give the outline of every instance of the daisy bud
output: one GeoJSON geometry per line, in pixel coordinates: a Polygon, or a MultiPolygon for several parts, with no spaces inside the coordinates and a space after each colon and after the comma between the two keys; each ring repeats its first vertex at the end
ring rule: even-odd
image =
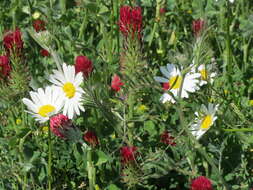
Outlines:
{"type": "Polygon", "coordinates": [[[196,178],[197,179],[192,180],[191,186],[191,190],[213,190],[211,181],[207,178],[203,176],[200,176],[196,178]]]}
{"type": "Polygon", "coordinates": [[[120,30],[122,33],[126,38],[131,34],[133,38],[137,33],[137,35],[140,40],[142,29],[142,14],[141,9],[142,8],[138,7],[122,6],[120,9],[120,15],[119,26],[120,30]]]}
{"type": "Polygon", "coordinates": [[[123,146],[125,147],[121,147],[120,152],[121,157],[121,161],[123,164],[127,164],[132,162],[135,161],[137,154],[137,147],[133,146],[123,146]]]}
{"type": "Polygon", "coordinates": [[[33,28],[34,28],[36,32],[38,32],[46,30],[45,26],[45,22],[43,20],[37,19],[38,20],[34,20],[33,23],[33,28]]]}
{"type": "Polygon", "coordinates": [[[82,72],[85,77],[88,77],[91,72],[92,72],[93,68],[93,64],[91,60],[90,60],[85,56],[77,56],[75,62],[75,69],[76,73],[82,72]]]}
{"type": "Polygon", "coordinates": [[[11,69],[10,62],[9,64],[9,59],[8,57],[4,55],[5,56],[0,56],[0,80],[5,78],[9,76],[11,69]]]}
{"type": "Polygon", "coordinates": [[[91,131],[88,131],[84,134],[83,139],[87,142],[93,147],[97,146],[99,143],[98,139],[95,133],[91,131]]]}
{"type": "Polygon", "coordinates": [[[14,31],[10,31],[6,32],[3,38],[3,44],[6,51],[8,55],[12,52],[18,53],[16,54],[18,55],[22,54],[21,53],[22,48],[23,50],[23,42],[21,37],[21,33],[19,29],[18,28],[14,31]]]}
{"type": "Polygon", "coordinates": [[[46,57],[50,56],[50,53],[45,49],[41,49],[40,52],[41,56],[46,57]]]}
{"type": "Polygon", "coordinates": [[[175,146],[176,144],[174,141],[175,138],[173,136],[172,137],[168,131],[164,131],[161,135],[160,138],[161,140],[160,141],[165,144],[168,145],[175,146]]]}
{"type": "Polygon", "coordinates": [[[34,18],[32,19],[38,19],[40,17],[41,13],[36,11],[37,12],[33,13],[32,17],[34,18]]]}
{"type": "Polygon", "coordinates": [[[66,137],[64,133],[64,131],[69,129],[71,127],[72,123],[70,119],[66,116],[62,114],[57,114],[59,115],[56,115],[50,118],[50,128],[52,132],[53,133],[57,136],[63,139],[67,138],[66,137]]]}
{"type": "Polygon", "coordinates": [[[124,83],[122,83],[120,77],[119,76],[115,74],[112,79],[111,84],[111,88],[115,91],[117,92],[120,91],[121,87],[122,85],[123,87],[124,83]]]}
{"type": "Polygon", "coordinates": [[[200,36],[201,33],[203,29],[205,24],[204,20],[200,19],[196,20],[195,19],[192,23],[192,29],[194,33],[194,34],[196,37],[200,36]]]}

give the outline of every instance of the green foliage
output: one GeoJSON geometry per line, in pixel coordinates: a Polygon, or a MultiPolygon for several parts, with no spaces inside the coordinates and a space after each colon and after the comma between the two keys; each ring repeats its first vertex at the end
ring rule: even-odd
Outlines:
{"type": "Polygon", "coordinates": [[[252,188],[253,182],[252,163],[253,159],[252,110],[253,89],[252,80],[253,67],[251,63],[253,59],[252,39],[253,23],[253,3],[245,0],[235,0],[234,4],[226,0],[159,0],[155,1],[147,0],[132,1],[78,0],[74,1],[62,0],[14,0],[10,2],[3,0],[0,4],[0,38],[2,55],[6,54],[2,42],[4,31],[17,28],[21,28],[24,47],[21,57],[11,57],[10,61],[12,68],[8,82],[0,79],[0,189],[47,189],[49,180],[48,171],[48,132],[49,123],[39,124],[26,112],[27,109],[20,99],[29,96],[29,91],[49,85],[48,78],[53,69],[59,69],[63,62],[73,66],[77,55],[86,55],[93,63],[93,70],[89,77],[85,78],[82,85],[84,92],[82,103],[86,110],[73,120],[75,127],[69,134],[74,141],[52,138],[52,189],[104,189],[108,190],[133,189],[161,190],[190,189],[191,179],[200,176],[205,176],[211,179],[214,189],[223,190],[252,188]],[[171,62],[182,68],[183,74],[190,73],[195,65],[195,73],[199,65],[211,65],[216,74],[213,83],[209,78],[207,83],[194,93],[189,93],[189,98],[178,98],[175,104],[168,103],[162,104],[159,99],[164,92],[160,84],[154,81],[154,76],[162,76],[159,67],[171,62]],[[127,4],[133,6],[141,5],[143,18],[143,30],[141,39],[136,36],[127,38],[120,33],[118,25],[120,6],[127,4]],[[195,120],[195,113],[200,109],[201,104],[208,105],[208,101],[220,105],[216,114],[217,119],[212,127],[197,141],[189,129],[195,120]],[[129,164],[124,164],[121,155],[122,146],[137,146],[135,159],[129,164]],[[82,140],[85,131],[96,131],[99,143],[96,147],[82,140]],[[46,24],[46,30],[38,33],[32,27],[35,13],[40,13],[39,19],[44,20],[46,24]],[[205,27],[200,36],[193,35],[192,20],[204,19],[205,27]],[[113,74],[118,74],[124,84],[118,92],[114,92],[110,87],[113,74]],[[167,130],[173,138],[174,146],[163,142],[161,136],[167,130]],[[39,51],[43,48],[49,51],[51,57],[42,57],[39,51]],[[165,13],[160,9],[165,8],[165,13]]]}

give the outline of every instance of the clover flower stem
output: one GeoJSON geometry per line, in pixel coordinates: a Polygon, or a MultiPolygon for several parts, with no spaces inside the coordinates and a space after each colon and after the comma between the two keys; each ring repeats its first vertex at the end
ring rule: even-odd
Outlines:
{"type": "Polygon", "coordinates": [[[85,15],[83,19],[83,21],[79,30],[79,32],[78,39],[81,40],[83,36],[84,32],[85,28],[86,30],[87,22],[87,11],[84,12],[85,15]]]}
{"type": "MultiPolygon", "coordinates": [[[[129,111],[128,116],[128,120],[132,120],[133,118],[134,103],[135,101],[134,94],[130,92],[129,95],[128,99],[129,111]]],[[[133,122],[129,122],[127,125],[128,127],[127,129],[128,133],[129,143],[133,144],[133,132],[134,124],[133,122]]]]}
{"type": "Polygon", "coordinates": [[[87,150],[87,170],[88,174],[89,186],[89,190],[94,190],[95,188],[95,180],[96,182],[95,175],[95,170],[92,160],[92,149],[89,147],[87,150]]]}
{"type": "MultiPolygon", "coordinates": [[[[119,26],[118,27],[116,23],[117,28],[116,33],[117,31],[117,51],[118,55],[117,55],[119,58],[120,50],[120,39],[119,26]]],[[[119,4],[118,0],[116,0],[116,20],[119,20],[119,4]]]]}
{"type": "Polygon", "coordinates": [[[52,147],[51,132],[50,127],[48,127],[48,172],[47,170],[48,174],[48,190],[50,190],[53,188],[51,187],[52,181],[52,169],[51,171],[52,165],[52,147]]]}
{"type": "Polygon", "coordinates": [[[50,0],[50,7],[52,11],[53,8],[53,0],[50,0]]]}
{"type": "Polygon", "coordinates": [[[226,54],[225,52],[226,58],[225,57],[226,61],[225,63],[226,63],[225,71],[224,75],[225,74],[229,82],[230,85],[228,86],[232,87],[232,84],[231,86],[230,82],[232,82],[231,73],[232,75],[232,59],[231,44],[230,29],[231,17],[230,19],[231,12],[230,7],[230,3],[231,2],[227,1],[227,13],[226,18],[227,16],[226,21],[226,50],[225,48],[226,54]]]}
{"type": "Polygon", "coordinates": [[[158,20],[160,12],[161,5],[161,1],[158,0],[157,2],[156,9],[156,15],[155,20],[151,34],[151,36],[148,46],[150,47],[152,43],[153,39],[155,35],[156,29],[157,31],[158,24],[158,20]]]}

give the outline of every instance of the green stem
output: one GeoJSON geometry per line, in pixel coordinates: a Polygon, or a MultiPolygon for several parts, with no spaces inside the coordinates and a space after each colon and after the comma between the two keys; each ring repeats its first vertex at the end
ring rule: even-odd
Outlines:
{"type": "Polygon", "coordinates": [[[52,180],[52,169],[51,171],[52,165],[52,146],[51,135],[51,131],[49,126],[48,129],[48,190],[49,190],[53,189],[51,188],[52,180]]]}
{"type": "Polygon", "coordinates": [[[87,168],[88,174],[89,186],[89,190],[94,190],[95,188],[95,169],[93,165],[92,158],[92,150],[93,149],[89,148],[87,150],[87,168]]]}
{"type": "MultiPolygon", "coordinates": [[[[232,79],[231,80],[232,68],[232,59],[231,46],[230,29],[230,3],[231,2],[227,1],[227,13],[226,17],[227,15],[226,22],[226,75],[229,82],[230,83],[232,79]]],[[[230,86],[232,86],[231,84],[230,86]]]]}
{"type": "Polygon", "coordinates": [[[152,43],[153,39],[155,35],[156,29],[157,31],[159,16],[160,12],[161,2],[160,0],[157,1],[156,10],[156,15],[155,19],[156,19],[151,33],[151,37],[148,45],[150,47],[152,43]]]}
{"type": "Polygon", "coordinates": [[[87,24],[87,14],[88,8],[87,11],[84,12],[85,16],[84,15],[83,21],[79,30],[79,32],[78,39],[81,40],[83,36],[85,28],[86,28],[87,24]]]}
{"type": "Polygon", "coordinates": [[[229,132],[253,132],[253,129],[251,128],[238,128],[236,129],[223,129],[224,131],[229,132]]]}
{"type": "MultiPolygon", "coordinates": [[[[117,31],[116,29],[117,33],[117,51],[118,55],[116,56],[119,56],[120,52],[120,39],[119,41],[120,37],[119,28],[117,25],[117,31]]],[[[118,0],[116,0],[116,20],[119,20],[119,4],[118,0]]]]}

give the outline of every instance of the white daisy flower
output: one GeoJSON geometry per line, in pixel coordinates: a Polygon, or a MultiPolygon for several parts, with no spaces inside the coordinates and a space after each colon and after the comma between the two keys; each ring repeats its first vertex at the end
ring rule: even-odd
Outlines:
{"type": "Polygon", "coordinates": [[[64,97],[59,89],[51,86],[49,86],[45,88],[45,90],[41,88],[38,89],[37,92],[32,91],[30,92],[31,100],[26,98],[22,98],[23,103],[28,107],[29,111],[26,111],[31,114],[34,118],[35,116],[35,120],[40,122],[41,123],[48,121],[50,117],[56,114],[60,111],[63,106],[64,102],[64,97]]]}
{"type": "Polygon", "coordinates": [[[208,108],[204,105],[202,103],[201,108],[201,109],[199,113],[197,112],[195,112],[195,114],[197,117],[194,124],[190,127],[190,131],[192,132],[193,136],[195,136],[197,140],[214,124],[214,122],[217,118],[217,116],[215,116],[216,112],[218,109],[218,105],[216,105],[209,103],[208,106],[208,108]]]}
{"type": "Polygon", "coordinates": [[[202,86],[208,83],[208,81],[211,83],[213,83],[215,75],[216,77],[217,73],[212,71],[213,69],[212,65],[206,65],[202,64],[197,67],[197,71],[196,72],[196,67],[194,66],[192,66],[191,72],[193,73],[198,72],[202,75],[200,77],[200,81],[199,85],[202,86]]]}
{"type": "Polygon", "coordinates": [[[85,111],[84,107],[82,105],[82,95],[84,92],[82,88],[80,86],[83,80],[83,77],[82,72],[75,74],[75,67],[70,65],[67,66],[64,62],[63,64],[62,71],[57,70],[53,70],[53,74],[49,76],[49,81],[53,83],[55,85],[60,88],[65,97],[65,102],[63,110],[63,114],[68,116],[71,120],[75,115],[80,115],[80,110],[85,111]]]}
{"type": "MultiPolygon", "coordinates": [[[[159,82],[162,83],[167,83],[168,89],[176,98],[179,94],[179,91],[182,84],[182,90],[181,97],[183,98],[187,98],[189,97],[188,92],[194,92],[199,89],[198,85],[197,85],[199,82],[198,78],[200,77],[200,73],[187,73],[184,78],[184,81],[183,78],[182,74],[180,71],[175,65],[171,64],[167,64],[167,66],[161,66],[160,69],[162,73],[165,77],[155,77],[154,79],[159,82]]],[[[173,97],[169,94],[168,93],[164,93],[160,99],[163,103],[170,101],[171,103],[175,103],[175,101],[173,97]]]]}

